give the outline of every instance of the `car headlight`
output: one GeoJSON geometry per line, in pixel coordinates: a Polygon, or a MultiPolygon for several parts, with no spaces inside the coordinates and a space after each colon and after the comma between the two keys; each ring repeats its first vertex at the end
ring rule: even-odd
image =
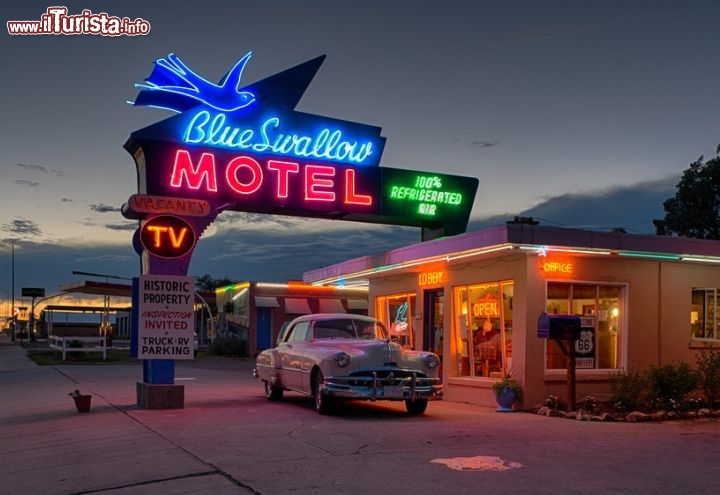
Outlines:
{"type": "Polygon", "coordinates": [[[340,352],[336,354],[334,358],[338,366],[342,367],[346,367],[349,365],[350,361],[350,355],[344,352],[340,352]]]}
{"type": "Polygon", "coordinates": [[[438,367],[440,363],[439,359],[436,355],[432,354],[427,354],[423,359],[425,364],[428,368],[433,369],[438,367]]]}

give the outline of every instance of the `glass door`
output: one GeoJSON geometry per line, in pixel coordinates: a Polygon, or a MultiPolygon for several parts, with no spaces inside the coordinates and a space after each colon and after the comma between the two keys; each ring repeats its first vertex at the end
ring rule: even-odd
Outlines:
{"type": "Polygon", "coordinates": [[[442,379],[443,341],[444,343],[444,292],[441,288],[437,290],[425,291],[424,296],[424,303],[423,346],[423,350],[436,353],[440,357],[441,365],[440,363],[439,375],[442,379]]]}

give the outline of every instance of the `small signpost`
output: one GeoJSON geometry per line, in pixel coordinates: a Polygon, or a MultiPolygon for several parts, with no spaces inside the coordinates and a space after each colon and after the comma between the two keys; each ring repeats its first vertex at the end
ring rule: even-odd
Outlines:
{"type": "Polygon", "coordinates": [[[138,296],[138,333],[137,358],[142,359],[163,359],[186,360],[193,359],[194,333],[194,278],[186,276],[142,275],[139,277],[138,296]]]}
{"type": "Polygon", "coordinates": [[[556,341],[567,360],[567,373],[568,395],[569,399],[568,403],[570,408],[574,410],[576,403],[576,342],[581,338],[581,318],[573,315],[552,315],[542,312],[538,319],[538,337],[547,339],[550,338],[556,341]]]}
{"type": "Polygon", "coordinates": [[[31,309],[29,321],[28,335],[29,339],[33,341],[35,340],[34,329],[34,317],[35,299],[39,297],[45,297],[45,288],[40,288],[24,287],[20,290],[23,297],[32,297],[31,309]]]}

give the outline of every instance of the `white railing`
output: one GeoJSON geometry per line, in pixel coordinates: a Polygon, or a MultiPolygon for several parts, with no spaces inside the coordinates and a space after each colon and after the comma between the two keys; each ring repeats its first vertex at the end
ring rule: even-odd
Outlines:
{"type": "Polygon", "coordinates": [[[50,336],[49,338],[49,347],[62,352],[62,359],[66,360],[66,353],[71,352],[102,352],[104,360],[107,358],[106,336],[86,337],[64,336],[50,336]],[[82,343],[82,347],[77,347],[72,342],[78,342],[82,343]]]}

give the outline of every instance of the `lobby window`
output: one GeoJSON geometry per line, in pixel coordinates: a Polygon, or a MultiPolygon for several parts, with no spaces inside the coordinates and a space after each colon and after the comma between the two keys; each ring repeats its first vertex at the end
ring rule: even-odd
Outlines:
{"type": "Polygon", "coordinates": [[[415,340],[412,315],[415,309],[416,293],[408,293],[404,294],[400,294],[376,297],[376,318],[383,322],[388,329],[392,340],[397,342],[407,348],[415,349],[415,340]]]}
{"type": "Polygon", "coordinates": [[[513,282],[509,281],[454,287],[454,343],[458,358],[457,376],[486,377],[497,377],[512,369],[513,282]]]}
{"type": "MultiPolygon", "coordinates": [[[[550,282],[547,285],[546,311],[549,315],[558,314],[579,316],[581,320],[581,339],[575,342],[576,362],[576,369],[615,369],[620,367],[619,358],[619,344],[622,340],[625,303],[624,304],[624,286],[550,282]]],[[[566,358],[558,344],[552,340],[546,342],[546,369],[566,369],[566,358]]]]}
{"type": "Polygon", "coordinates": [[[691,311],[690,315],[691,335],[692,339],[713,340],[718,340],[718,320],[720,316],[717,311],[717,295],[718,289],[712,288],[694,288],[692,292],[691,311]]]}

